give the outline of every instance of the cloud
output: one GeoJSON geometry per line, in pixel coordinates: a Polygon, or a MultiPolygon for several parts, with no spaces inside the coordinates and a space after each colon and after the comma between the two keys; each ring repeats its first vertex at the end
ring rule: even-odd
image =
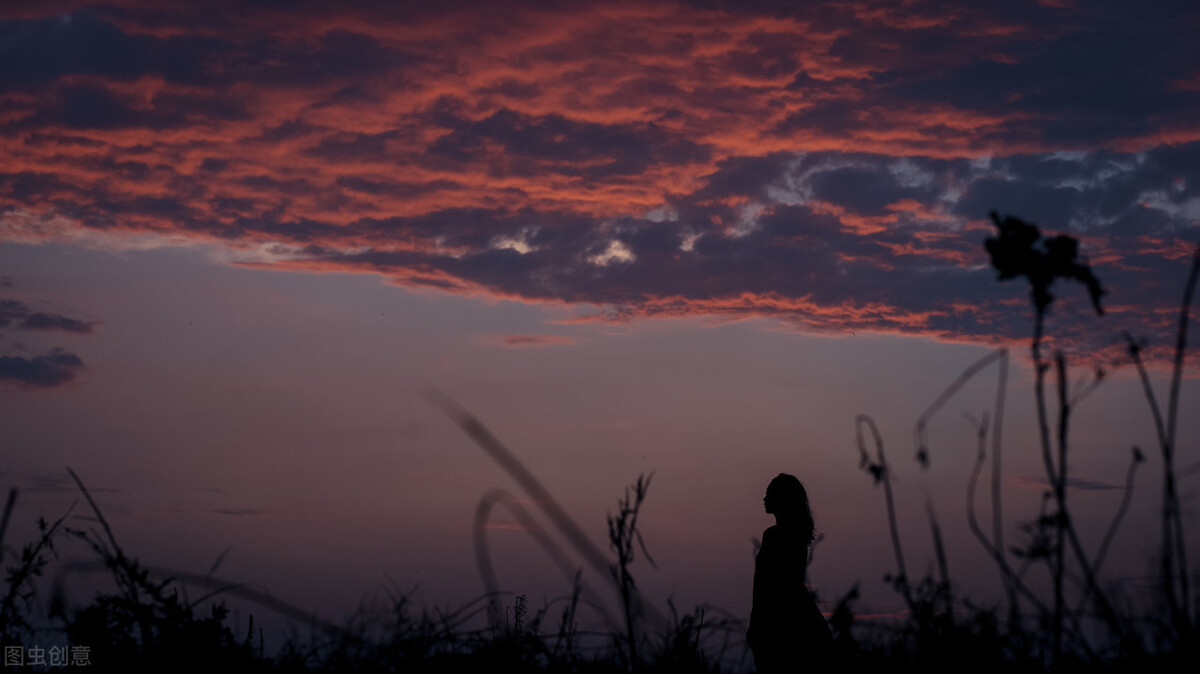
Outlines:
{"type": "MultiPolygon", "coordinates": [[[[30,357],[16,355],[0,355],[0,382],[8,382],[25,389],[52,388],[63,386],[72,382],[84,367],[82,358],[57,347],[43,354],[30,357]]],[[[96,322],[89,322],[55,313],[36,311],[21,300],[0,298],[0,328],[13,327],[24,330],[44,332],[61,332],[85,335],[93,333],[96,322]]],[[[6,277],[7,285],[11,286],[11,280],[6,277]]]]}
{"type": "MultiPolygon", "coordinates": [[[[17,65],[0,75],[0,141],[8,160],[0,175],[0,240],[125,247],[210,243],[258,268],[374,273],[410,287],[581,307],[593,320],[713,315],[731,318],[767,316],[810,331],[878,330],[945,339],[995,341],[1025,336],[1024,288],[995,283],[982,248],[992,208],[1076,236],[1111,295],[1104,329],[1075,309],[1070,288],[1055,288],[1054,333],[1078,340],[1125,330],[1169,330],[1169,313],[1200,223],[1199,44],[1190,36],[1199,10],[1110,4],[1052,7],[1037,2],[969,7],[921,1],[894,8],[871,2],[610,4],[515,3],[501,14],[466,11],[474,4],[347,2],[334,12],[317,2],[183,5],[167,8],[74,0],[55,8],[0,9],[0,58],[17,65]]],[[[29,313],[7,320],[66,332],[95,324],[29,313]]]]}
{"type": "Polygon", "coordinates": [[[485,526],[486,529],[495,530],[512,530],[517,531],[530,529],[517,523],[505,520],[499,520],[495,521],[489,521],[485,526]]]}
{"type": "Polygon", "coordinates": [[[506,335],[480,338],[480,343],[501,346],[508,348],[526,348],[569,345],[575,344],[574,340],[568,337],[549,334],[512,334],[506,335]]]}
{"type": "MultiPolygon", "coordinates": [[[[56,474],[29,475],[21,487],[22,491],[37,492],[71,492],[78,493],[79,489],[76,483],[70,478],[56,474]]],[[[92,493],[127,493],[123,489],[107,487],[95,487],[89,486],[88,491],[92,493]]]]}
{"type": "Polygon", "coordinates": [[[62,386],[72,382],[83,367],[83,361],[76,355],[57,348],[49,352],[29,359],[17,356],[0,356],[0,382],[11,382],[26,388],[52,388],[62,386]]]}
{"type": "MultiPolygon", "coordinates": [[[[1185,186],[1200,178],[1174,158],[1152,153],[1083,155],[1064,162],[1054,158],[1022,155],[975,166],[966,161],[840,153],[805,154],[758,163],[728,161],[703,185],[671,202],[676,219],[594,218],[488,210],[434,212],[425,216],[369,223],[372,229],[403,235],[407,250],[342,250],[331,240],[309,247],[293,265],[390,273],[401,283],[538,301],[592,304],[623,318],[709,314],[776,317],[815,329],[876,329],[954,338],[1021,337],[1028,329],[1023,317],[1005,306],[1006,298],[1020,299],[1025,290],[995,283],[981,242],[991,231],[980,195],[1001,181],[1024,208],[1011,211],[1055,218],[1081,233],[1101,279],[1121,295],[1111,323],[1146,328],[1163,322],[1153,316],[1154,293],[1175,294],[1174,284],[1151,279],[1136,269],[1179,270],[1190,248],[1178,235],[1188,227],[1175,211],[1189,200],[1185,186]],[[1137,201],[1140,195],[1162,189],[1175,190],[1152,208],[1137,201]],[[596,264],[615,248],[625,252],[619,264],[596,264]],[[1063,206],[1049,193],[1063,189],[1076,196],[1063,206]],[[753,182],[734,177],[734,171],[753,166],[753,182]],[[1176,252],[1164,259],[1159,244],[1173,240],[1176,252]],[[762,186],[748,198],[742,184],[762,186]],[[499,241],[519,241],[521,245],[495,245],[499,241]]],[[[1068,303],[1074,295],[1066,286],[1055,292],[1068,303]]],[[[1096,330],[1094,322],[1084,321],[1077,330],[1096,330]]],[[[360,231],[365,222],[347,225],[346,232],[360,231]]]]}
{"type": "Polygon", "coordinates": [[[242,507],[213,509],[207,512],[233,517],[267,520],[283,520],[316,523],[325,523],[335,521],[343,518],[343,514],[332,511],[289,511],[242,507]]]}
{"type": "Polygon", "coordinates": [[[85,322],[56,314],[49,314],[42,312],[36,312],[31,314],[21,322],[20,327],[35,330],[58,330],[83,334],[90,334],[93,330],[94,323],[85,322]]]}
{"type": "Polygon", "coordinates": [[[88,322],[53,313],[34,311],[21,301],[8,299],[0,299],[0,327],[5,327],[11,325],[22,329],[44,331],[60,331],[79,334],[89,334],[93,333],[96,322],[88,322]]]}
{"type": "Polygon", "coordinates": [[[265,511],[255,508],[226,508],[210,510],[212,513],[232,516],[237,517],[257,517],[263,514],[265,511]]]}
{"type": "Polygon", "coordinates": [[[6,68],[0,76],[0,89],[27,87],[48,83],[61,76],[69,74],[103,74],[124,79],[137,75],[150,65],[149,50],[154,41],[143,36],[127,35],[115,26],[98,19],[91,12],[73,13],[68,20],[58,16],[0,22],[0,58],[9,63],[22,63],[22,68],[6,68]]]}
{"type": "Polygon", "coordinates": [[[49,127],[73,131],[116,131],[128,129],[159,131],[185,127],[195,123],[244,120],[250,118],[245,102],[236,94],[224,92],[195,93],[164,87],[152,92],[137,90],[126,92],[96,84],[78,84],[52,88],[49,96],[41,99],[30,114],[11,124],[14,129],[26,128],[37,129],[49,127]]]}
{"type": "Polygon", "coordinates": [[[710,151],[678,133],[654,124],[600,123],[576,121],[561,115],[528,116],[504,108],[479,121],[453,119],[442,121],[452,129],[429,147],[429,153],[459,162],[486,162],[492,176],[564,174],[592,180],[618,176],[641,175],[654,163],[676,164],[705,161],[710,151]]]}
{"type": "MultiPolygon", "coordinates": [[[[127,81],[152,74],[169,82],[193,85],[214,85],[236,81],[292,85],[309,84],[369,76],[385,69],[409,65],[417,58],[408,52],[385,46],[371,36],[334,29],[310,40],[242,41],[235,38],[182,32],[161,37],[122,30],[119,15],[101,16],[106,10],[98,7],[42,18],[8,20],[0,23],[0,58],[23,67],[7,69],[0,77],[0,88],[27,88],[46,84],[64,76],[86,74],[127,81]]],[[[140,10],[132,6],[125,11],[126,19],[140,10]]]]}

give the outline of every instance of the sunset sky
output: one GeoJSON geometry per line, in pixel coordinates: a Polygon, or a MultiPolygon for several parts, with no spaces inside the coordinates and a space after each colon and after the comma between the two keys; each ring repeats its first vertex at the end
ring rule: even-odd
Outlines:
{"type": "MultiPolygon", "coordinates": [[[[658,568],[634,567],[650,597],[689,607],[704,600],[748,616],[753,538],[771,523],[760,503],[767,481],[782,470],[807,483],[821,533],[810,579],[826,601],[862,580],[866,612],[889,613],[901,605],[879,580],[894,569],[880,492],[858,468],[854,417],[877,418],[893,462],[909,565],[918,574],[931,565],[925,502],[935,505],[963,591],[994,599],[996,575],[965,528],[965,485],[976,447],[970,422],[993,404],[996,370],[985,370],[931,426],[933,465],[923,472],[912,459],[915,419],[962,370],[998,346],[1012,348],[1004,482],[1010,543],[1037,508],[1045,477],[1034,438],[1028,282],[997,282],[983,246],[992,209],[1074,237],[1106,289],[1104,318],[1095,316],[1082,285],[1057,283],[1047,331],[1071,359],[1073,382],[1104,366],[1112,375],[1078,410],[1070,469],[1084,537],[1094,548],[1119,500],[1132,444],[1147,451],[1136,500],[1104,575],[1131,588],[1151,568],[1161,465],[1148,409],[1121,347],[1127,329],[1160,358],[1171,343],[1188,263],[1200,237],[1200,16],[1192,3],[1036,2],[346,2],[81,0],[3,3],[0,23],[0,476],[21,491],[14,527],[61,514],[76,496],[65,465],[88,483],[128,551],[152,565],[203,572],[229,547],[221,572],[336,620],[387,578],[426,603],[452,606],[482,593],[470,539],[476,503],[496,486],[538,506],[425,396],[434,388],[470,410],[519,456],[596,542],[606,548],[604,515],[639,473],[655,472],[641,523],[658,568]]],[[[488,529],[501,586],[541,603],[571,588],[502,506],[488,529]]],[[[1196,363],[1185,380],[1179,464],[1196,466],[1196,363]]],[[[1184,478],[1184,517],[1197,517],[1195,469],[1184,478]]],[[[1164,365],[1152,367],[1165,398],[1164,365]]]]}

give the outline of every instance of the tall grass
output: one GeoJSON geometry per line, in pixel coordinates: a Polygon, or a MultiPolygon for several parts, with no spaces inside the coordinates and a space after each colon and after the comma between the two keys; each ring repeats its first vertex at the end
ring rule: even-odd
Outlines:
{"type": "Polygon", "coordinates": [[[992,215],[999,234],[985,244],[1001,280],[1023,277],[1029,281],[1034,320],[1030,344],[1039,448],[1049,490],[1043,496],[1040,515],[1022,525],[1026,542],[1006,547],[1002,506],[1000,421],[1003,417],[1009,355],[1007,349],[997,349],[967,368],[918,419],[914,432],[917,462],[923,469],[930,465],[927,425],[966,383],[991,366],[997,368],[997,390],[992,412],[968,419],[977,434],[976,458],[967,481],[966,510],[969,529],[998,569],[1007,604],[1006,620],[952,596],[937,523],[931,507],[928,511],[939,573],[915,583],[907,575],[883,441],[871,417],[862,414],[857,420],[860,467],[882,486],[897,573],[886,577],[904,600],[908,614],[905,623],[894,627],[884,640],[892,663],[900,654],[922,664],[951,662],[947,656],[970,644],[959,667],[988,654],[1013,667],[1060,670],[1078,667],[1123,668],[1196,665],[1196,629],[1187,560],[1175,462],[1180,387],[1186,350],[1190,308],[1200,270],[1200,247],[1193,257],[1179,313],[1166,414],[1161,410],[1143,360],[1141,343],[1126,333],[1129,357],[1136,368],[1151,412],[1163,460],[1159,596],[1168,613],[1165,619],[1152,610],[1140,614],[1102,584],[1100,572],[1113,538],[1133,500],[1136,471],[1146,458],[1140,447],[1132,447],[1121,500],[1096,551],[1089,554],[1081,540],[1068,496],[1071,425],[1075,409],[1105,379],[1103,369],[1072,391],[1067,356],[1060,350],[1045,354],[1045,318],[1055,298],[1049,291],[1056,279],[1082,282],[1098,315],[1103,315],[1101,282],[1079,257],[1075,240],[1065,236],[1043,238],[1037,227],[1017,218],[992,215]],[[992,440],[992,530],[990,537],[978,521],[976,500],[978,482],[987,457],[989,432],[992,440]],[[1050,598],[1031,591],[1028,579],[1034,568],[1043,568],[1052,588],[1050,598]],[[1082,595],[1074,606],[1067,600],[1068,588],[1082,595]],[[875,447],[868,451],[867,431],[875,447]]]}

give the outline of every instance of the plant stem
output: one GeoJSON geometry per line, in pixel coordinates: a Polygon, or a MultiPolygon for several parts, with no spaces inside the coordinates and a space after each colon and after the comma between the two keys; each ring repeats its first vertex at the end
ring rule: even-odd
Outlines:
{"type": "Polygon", "coordinates": [[[895,582],[911,611],[915,606],[909,584],[897,524],[893,494],[890,482],[890,469],[885,460],[882,437],[873,419],[866,415],[859,415],[856,420],[857,440],[861,456],[867,458],[867,454],[862,430],[865,425],[872,433],[878,459],[879,479],[884,486],[890,534],[898,569],[898,576],[895,582]]]}
{"type": "MultiPolygon", "coordinates": [[[[1180,309],[1168,406],[1167,443],[1164,447],[1165,471],[1165,489],[1173,520],[1175,547],[1180,574],[1182,621],[1182,633],[1189,633],[1191,628],[1190,607],[1191,602],[1185,544],[1174,470],[1175,444],[1182,369],[1186,350],[1189,314],[1197,281],[1200,276],[1200,245],[1194,254],[1180,309]]],[[[1164,550],[1164,554],[1170,554],[1170,550],[1164,550]]]]}
{"type": "Polygon", "coordinates": [[[1055,519],[1056,542],[1055,553],[1056,629],[1061,629],[1062,614],[1064,610],[1064,603],[1065,541],[1069,518],[1066,503],[1067,448],[1068,432],[1071,408],[1067,399],[1067,379],[1065,359],[1061,351],[1056,351],[1055,356],[1057,387],[1059,403],[1058,426],[1058,458],[1056,479],[1053,484],[1057,511],[1055,519]]]}
{"type": "MultiPolygon", "coordinates": [[[[1035,371],[1035,397],[1044,466],[1049,484],[1057,486],[1058,480],[1052,454],[1049,425],[1047,417],[1045,394],[1045,373],[1048,367],[1043,361],[1041,349],[1044,327],[1044,308],[1035,305],[1035,321],[1031,348],[1035,371]]],[[[1054,596],[1052,631],[1054,661],[1058,661],[1061,655],[1062,639],[1063,611],[1062,557],[1063,551],[1061,537],[1054,552],[1055,557],[1052,569],[1054,596]]],[[[1061,516],[1062,505],[1060,500],[1058,516],[1061,516]]]]}

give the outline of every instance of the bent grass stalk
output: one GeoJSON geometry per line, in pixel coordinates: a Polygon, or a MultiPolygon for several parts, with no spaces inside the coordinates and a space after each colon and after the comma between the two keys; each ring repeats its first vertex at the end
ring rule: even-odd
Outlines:
{"type": "Polygon", "coordinates": [[[891,580],[892,584],[902,595],[911,612],[915,612],[915,604],[906,570],[896,516],[894,499],[891,483],[890,469],[884,456],[883,441],[876,424],[870,416],[860,414],[856,419],[856,432],[857,444],[860,455],[859,467],[873,476],[876,485],[882,484],[884,488],[890,534],[898,572],[896,577],[891,580]],[[863,428],[868,429],[871,433],[875,448],[877,461],[872,464],[865,442],[863,428]]]}
{"type": "Polygon", "coordinates": [[[1123,333],[1130,356],[1137,369],[1145,397],[1149,405],[1163,460],[1163,482],[1161,562],[1165,596],[1177,630],[1176,639],[1186,634],[1191,630],[1191,599],[1184,532],[1177,488],[1177,475],[1174,467],[1177,448],[1175,444],[1183,363],[1185,358],[1191,306],[1200,272],[1200,245],[1193,255],[1179,312],[1169,392],[1167,418],[1165,422],[1141,355],[1141,346],[1129,332],[1123,333]],[[1180,576],[1177,590],[1175,575],[1180,576]]]}
{"type": "Polygon", "coordinates": [[[523,506],[504,490],[494,489],[485,493],[477,506],[473,527],[473,538],[477,564],[485,589],[485,595],[492,596],[499,594],[499,586],[496,577],[487,540],[487,528],[494,506],[503,505],[515,518],[522,531],[526,532],[553,562],[568,581],[574,586],[578,584],[579,591],[585,596],[585,603],[597,610],[606,622],[612,624],[612,617],[594,591],[582,580],[579,567],[574,566],[565,552],[523,506]]]}
{"type": "MultiPolygon", "coordinates": [[[[611,561],[590,539],[533,474],[506,446],[497,439],[483,423],[451,398],[437,391],[431,389],[426,391],[426,398],[445,413],[492,459],[521,486],[528,496],[596,573],[602,577],[611,577],[611,561]]],[[[663,614],[646,601],[635,587],[631,592],[630,598],[643,608],[646,616],[656,627],[667,624],[663,614]]],[[[623,597],[626,591],[618,580],[614,579],[615,590],[623,597]]]]}

